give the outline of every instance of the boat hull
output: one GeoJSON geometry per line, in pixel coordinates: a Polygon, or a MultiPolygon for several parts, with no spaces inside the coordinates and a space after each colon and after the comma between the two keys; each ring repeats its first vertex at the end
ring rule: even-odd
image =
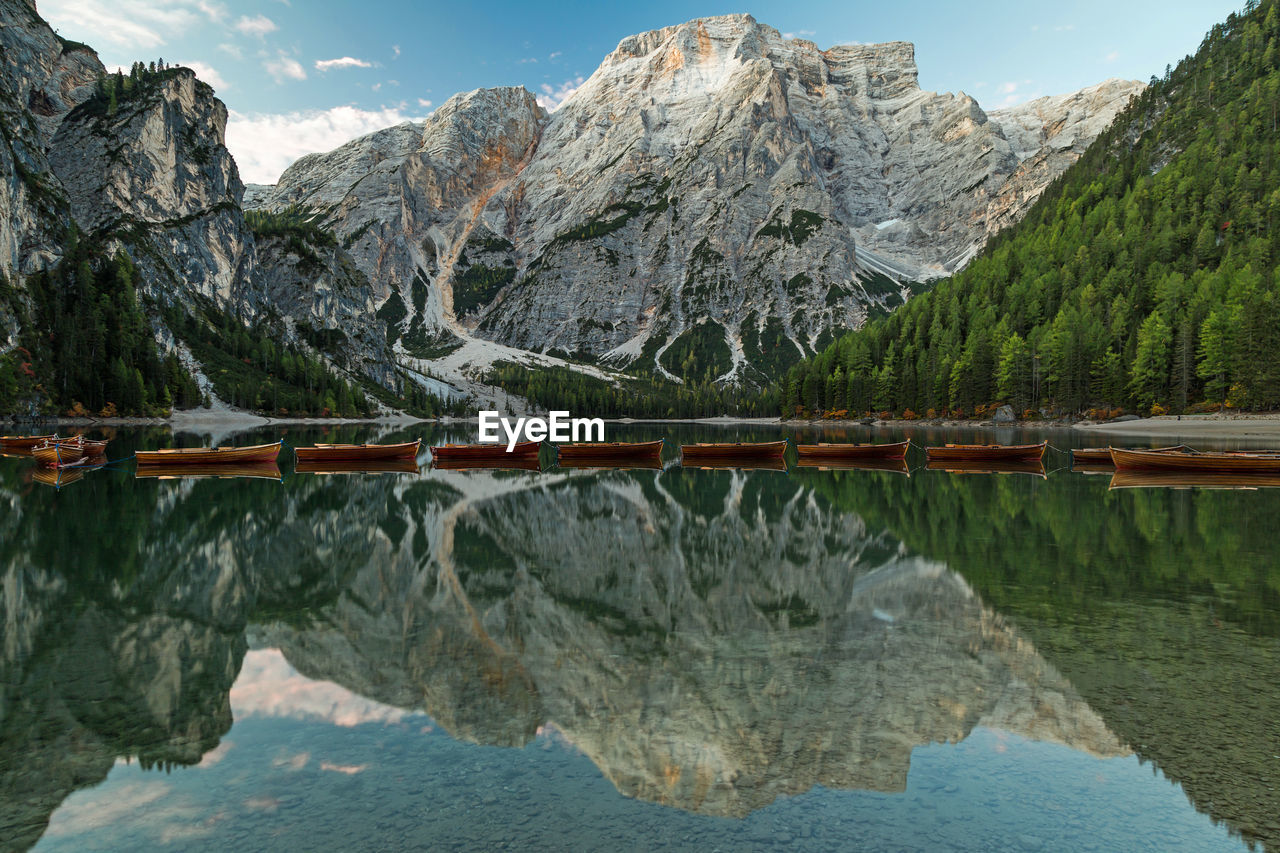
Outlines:
{"type": "Polygon", "coordinates": [[[664,444],[663,440],[635,443],[586,443],[557,445],[557,457],[560,464],[571,463],[583,464],[590,462],[606,463],[621,461],[648,460],[659,461],[664,444]]]}
{"type": "Polygon", "coordinates": [[[430,448],[433,464],[440,462],[509,462],[513,460],[527,460],[531,458],[537,461],[541,442],[527,442],[517,444],[508,452],[506,445],[496,444],[445,445],[430,448]]]}
{"type": "Polygon", "coordinates": [[[1102,447],[1104,448],[1073,448],[1071,452],[1073,464],[1082,464],[1095,465],[1104,464],[1111,465],[1110,448],[1102,447]]]}
{"type": "Polygon", "coordinates": [[[691,463],[700,465],[707,462],[725,461],[730,462],[742,462],[752,460],[781,460],[786,452],[787,440],[774,442],[756,443],[726,443],[682,445],[681,450],[682,463],[691,463]]]}
{"type": "Polygon", "coordinates": [[[353,462],[417,458],[420,447],[420,439],[412,442],[396,444],[365,444],[361,445],[345,444],[319,444],[312,446],[293,448],[298,462],[313,462],[330,461],[353,462]]]}
{"type": "Polygon", "coordinates": [[[934,446],[926,447],[926,460],[931,461],[980,462],[1037,462],[1042,459],[1047,447],[1047,441],[1032,445],[956,445],[934,446]]]}
{"type": "MultiPolygon", "coordinates": [[[[1073,465],[1101,465],[1112,466],[1111,447],[1101,447],[1099,448],[1075,448],[1071,451],[1073,465]]],[[[1162,452],[1170,452],[1190,449],[1184,445],[1155,448],[1152,450],[1162,452]]]]}
{"type": "Polygon", "coordinates": [[[1112,447],[1111,452],[1112,461],[1117,470],[1203,472],[1240,473],[1280,473],[1280,453],[1270,452],[1198,452],[1124,449],[1112,447]]]}
{"type": "Polygon", "coordinates": [[[139,465],[151,468],[160,466],[215,465],[239,465],[255,463],[275,463],[284,442],[278,442],[273,444],[243,447],[196,448],[188,449],[171,449],[152,451],[140,451],[136,453],[136,459],[139,465]]]}
{"type": "Polygon", "coordinates": [[[85,456],[84,446],[78,442],[66,441],[56,441],[32,448],[32,455],[41,466],[52,468],[66,467],[80,463],[85,456]]]}
{"type": "Polygon", "coordinates": [[[453,458],[433,459],[431,464],[434,469],[443,470],[520,470],[538,472],[542,471],[539,459],[535,456],[513,456],[503,459],[459,459],[453,458]]]}
{"type": "Polygon", "coordinates": [[[881,444],[796,444],[797,452],[801,460],[828,460],[833,461],[862,459],[897,460],[904,459],[909,445],[909,441],[881,444]]]}
{"type": "Polygon", "coordinates": [[[28,451],[41,444],[59,439],[56,434],[35,436],[6,436],[0,437],[0,450],[9,451],[28,451]]]}

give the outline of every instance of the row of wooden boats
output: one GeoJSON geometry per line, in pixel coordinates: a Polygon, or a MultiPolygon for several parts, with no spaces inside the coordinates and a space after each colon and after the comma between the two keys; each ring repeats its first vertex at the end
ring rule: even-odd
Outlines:
{"type": "Polygon", "coordinates": [[[104,460],[108,441],[90,440],[81,435],[66,437],[51,434],[36,436],[0,436],[0,452],[10,455],[32,456],[41,466],[55,468],[94,464],[104,460]]]}
{"type": "MultiPolygon", "coordinates": [[[[1126,470],[1280,474],[1280,451],[1198,451],[1183,445],[1148,449],[1107,447],[1072,450],[1074,466],[1107,465],[1126,470]]],[[[136,452],[135,457],[140,468],[186,466],[274,464],[285,446],[283,439],[275,443],[243,447],[175,448],[136,452]]],[[[664,439],[644,442],[579,443],[555,445],[558,464],[565,467],[660,467],[664,439]]],[[[0,437],[0,452],[30,454],[43,466],[58,468],[90,464],[105,457],[107,442],[90,440],[81,435],[65,438],[54,435],[0,437]]],[[[499,462],[505,467],[538,467],[542,442],[523,442],[510,448],[499,444],[448,444],[431,448],[433,464],[439,467],[487,467],[499,462]]],[[[763,442],[703,443],[680,445],[682,465],[738,467],[747,463],[782,463],[790,440],[763,442]]],[[[369,463],[416,460],[422,443],[416,441],[391,444],[318,444],[293,448],[298,464],[369,463]]],[[[928,464],[980,465],[986,463],[1016,464],[1041,463],[1048,447],[1047,442],[1021,445],[949,444],[924,448],[928,464]]],[[[863,461],[904,461],[910,441],[879,443],[841,443],[795,444],[801,466],[863,461]]]]}

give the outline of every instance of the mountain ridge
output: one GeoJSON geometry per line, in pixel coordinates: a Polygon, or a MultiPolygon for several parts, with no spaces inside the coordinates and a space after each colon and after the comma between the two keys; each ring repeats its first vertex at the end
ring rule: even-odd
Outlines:
{"type": "MultiPolygon", "coordinates": [[[[966,95],[937,95],[919,90],[912,46],[904,42],[817,49],[810,41],[789,40],[746,15],[698,20],[624,38],[583,85],[550,116],[523,107],[516,126],[519,140],[534,139],[529,161],[499,187],[451,184],[464,192],[435,208],[436,218],[414,238],[476,237],[470,244],[453,240],[445,254],[465,263],[444,269],[364,227],[390,198],[411,208],[423,200],[410,180],[389,196],[373,197],[354,168],[394,142],[403,146],[396,156],[431,157],[432,121],[378,131],[325,154],[306,155],[272,187],[252,187],[248,204],[270,208],[312,202],[326,225],[342,236],[360,235],[352,249],[358,263],[376,279],[391,256],[399,267],[385,281],[388,299],[406,305],[400,331],[408,335],[451,333],[527,350],[601,361],[683,380],[761,381],[779,357],[786,364],[818,349],[834,329],[855,328],[870,314],[891,311],[911,293],[900,284],[946,270],[977,252],[992,228],[1014,219],[1141,83],[1113,81],[1038,103],[1040,110],[1063,110],[1035,127],[1017,110],[1002,118],[1024,140],[1043,134],[1035,162],[1021,163],[999,124],[966,95]],[[893,125],[894,141],[874,119],[901,115],[934,122],[928,152],[968,151],[963,181],[945,168],[923,177],[908,175],[907,128],[893,125]],[[927,229],[910,213],[934,176],[948,180],[960,212],[930,208],[927,229]],[[698,328],[710,323],[707,340],[725,339],[686,372],[662,357],[670,347],[698,349],[698,328]],[[414,312],[412,290],[419,274],[428,287],[429,310],[414,312]],[[890,166],[903,174],[896,185],[867,177],[890,166]],[[874,142],[875,165],[849,140],[874,142]],[[931,240],[926,262],[903,253],[931,240]],[[469,297],[453,310],[460,272],[469,297]],[[868,160],[846,168],[840,158],[868,160]]],[[[466,112],[463,100],[500,88],[453,96],[451,117],[466,112]]]]}

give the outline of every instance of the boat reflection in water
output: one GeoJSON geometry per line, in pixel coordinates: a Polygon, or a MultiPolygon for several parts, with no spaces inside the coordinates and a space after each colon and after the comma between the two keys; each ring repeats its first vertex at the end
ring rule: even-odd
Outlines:
{"type": "Polygon", "coordinates": [[[103,467],[105,463],[79,465],[71,467],[55,467],[39,466],[31,470],[31,481],[59,489],[82,480],[89,471],[97,470],[103,467]]]}
{"type": "Polygon", "coordinates": [[[509,458],[478,459],[456,458],[444,458],[436,457],[431,462],[431,468],[439,470],[471,470],[482,471],[486,470],[495,471],[507,470],[520,471],[542,471],[541,462],[537,456],[519,455],[512,454],[509,458]]]}
{"type": "Polygon", "coordinates": [[[301,474],[381,474],[385,473],[398,474],[419,474],[420,470],[416,458],[405,458],[361,461],[357,460],[300,460],[295,464],[294,472],[301,474]]]}
{"type": "Polygon", "coordinates": [[[284,477],[275,461],[213,464],[190,464],[178,466],[167,464],[138,464],[135,471],[135,479],[154,479],[167,480],[190,479],[264,479],[282,481],[284,477]]]}
{"type": "Polygon", "coordinates": [[[686,458],[682,460],[681,467],[685,469],[763,471],[788,471],[788,466],[784,458],[780,457],[772,458],[751,456],[747,457],[724,456],[717,458],[700,458],[694,459],[686,458]]]}
{"type": "MultiPolygon", "coordinates": [[[[534,477],[475,470],[463,476],[428,471],[420,477],[291,478],[279,489],[209,479],[171,490],[110,477],[93,497],[113,535],[75,549],[50,547],[39,529],[1,527],[0,550],[22,595],[6,600],[15,631],[0,657],[0,688],[24,701],[0,742],[0,830],[24,848],[39,840],[51,815],[76,789],[78,814],[105,815],[116,798],[160,830],[198,831],[205,847],[260,829],[261,810],[287,800],[291,818],[270,824],[303,846],[318,820],[377,834],[391,820],[405,833],[382,846],[426,846],[471,832],[475,847],[554,845],[569,809],[584,820],[620,801],[597,778],[632,800],[678,808],[685,816],[646,815],[645,827],[704,815],[748,820],[702,824],[708,840],[749,827],[751,814],[809,792],[888,791],[901,803],[942,795],[907,790],[916,750],[977,738],[993,754],[1008,741],[1058,745],[1044,784],[1074,755],[1089,763],[1090,778],[1124,757],[1177,808],[1188,810],[1182,794],[1141,767],[1123,739],[1027,635],[992,609],[960,573],[910,550],[879,517],[842,510],[823,490],[849,485],[870,514],[888,482],[902,489],[885,507],[912,507],[930,479],[803,471],[789,478],[743,470],[693,471],[674,468],[534,477]],[[433,765],[417,751],[436,726],[455,744],[521,747],[552,738],[598,767],[598,775],[541,776],[514,815],[480,807],[481,791],[452,817],[431,805],[468,783],[474,767],[493,767],[482,783],[498,797],[544,750],[455,751],[433,765]],[[201,808],[140,808],[137,769],[120,765],[127,757],[146,767],[201,766],[163,777],[171,804],[203,797],[201,808]],[[36,583],[22,562],[29,553],[51,554],[41,571],[66,581],[36,583]],[[323,743],[300,745],[318,721],[333,723],[323,743]],[[124,573],[120,554],[136,557],[124,573]]],[[[124,846],[112,821],[94,818],[75,832],[74,812],[54,819],[49,841],[124,846]]],[[[958,482],[958,500],[1025,483],[958,482]]],[[[844,801],[855,823],[889,803],[844,801]]]]}
{"type": "Polygon", "coordinates": [[[928,470],[962,474],[1027,474],[1046,479],[1047,473],[1041,461],[1009,461],[1005,462],[991,461],[935,460],[931,459],[926,463],[928,470]]]}
{"type": "Polygon", "coordinates": [[[665,467],[660,458],[613,459],[586,457],[565,459],[562,455],[556,463],[556,467],[563,469],[594,470],[661,470],[665,467]]]}
{"type": "Polygon", "coordinates": [[[797,468],[810,468],[820,470],[858,470],[891,472],[910,476],[910,469],[905,459],[849,459],[845,460],[799,457],[797,464],[797,468]]]}
{"type": "Polygon", "coordinates": [[[1155,488],[1190,489],[1250,490],[1280,487],[1280,474],[1180,471],[1152,471],[1119,469],[1114,471],[1110,484],[1110,489],[1155,488]]]}

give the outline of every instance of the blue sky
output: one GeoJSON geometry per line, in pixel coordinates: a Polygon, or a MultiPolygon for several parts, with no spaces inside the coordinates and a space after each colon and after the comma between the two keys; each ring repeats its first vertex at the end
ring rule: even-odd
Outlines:
{"type": "Polygon", "coordinates": [[[627,35],[710,15],[745,12],[785,33],[815,41],[822,48],[845,42],[914,41],[922,88],[938,91],[966,91],[988,109],[1080,88],[1113,76],[1145,80],[1196,48],[1208,28],[1242,6],[1244,0],[1190,0],[1035,3],[1019,2],[839,2],[795,0],[624,3],[394,2],[335,0],[38,0],[39,11],[65,37],[92,44],[109,67],[158,58],[189,65],[214,86],[231,111],[227,140],[247,182],[272,182],[289,162],[307,151],[326,150],[376,128],[423,117],[452,94],[484,86],[524,85],[553,108],[627,35]]]}

